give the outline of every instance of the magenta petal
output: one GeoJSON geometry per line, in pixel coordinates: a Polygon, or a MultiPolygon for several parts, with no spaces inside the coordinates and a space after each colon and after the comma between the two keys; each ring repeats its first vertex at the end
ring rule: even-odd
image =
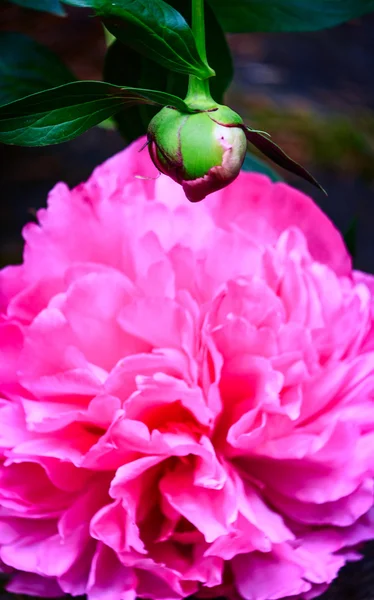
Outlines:
{"type": "Polygon", "coordinates": [[[113,551],[102,544],[99,544],[92,562],[91,570],[87,587],[87,595],[90,600],[125,600],[135,600],[136,595],[135,591],[136,583],[136,578],[133,570],[122,565],[113,551]],[[110,580],[110,586],[107,584],[110,580]]]}
{"type": "Polygon", "coordinates": [[[233,561],[233,567],[236,583],[240,594],[246,600],[276,600],[290,596],[295,596],[306,592],[311,588],[311,584],[303,579],[304,571],[302,566],[285,557],[276,553],[253,553],[255,554],[237,556],[233,561]]]}
{"type": "Polygon", "coordinates": [[[49,598],[61,598],[63,591],[57,582],[55,578],[48,578],[32,573],[20,572],[15,575],[7,585],[7,591],[16,594],[49,598]]]}

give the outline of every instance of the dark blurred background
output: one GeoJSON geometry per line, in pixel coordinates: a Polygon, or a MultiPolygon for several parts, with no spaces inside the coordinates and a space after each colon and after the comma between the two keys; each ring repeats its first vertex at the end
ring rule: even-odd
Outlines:
{"type": "MultiPolygon", "coordinates": [[[[374,14],[330,30],[315,33],[234,35],[229,38],[235,65],[235,77],[227,97],[227,103],[240,113],[251,126],[271,132],[273,139],[310,170],[328,191],[327,198],[307,184],[282,173],[287,181],[310,194],[344,234],[348,234],[356,268],[374,273],[374,14]]],[[[33,218],[37,209],[45,205],[48,192],[61,179],[71,187],[88,178],[94,167],[123,147],[124,143],[117,131],[96,127],[74,141],[46,148],[22,148],[0,145],[0,266],[20,262],[22,255],[21,227],[33,218]]],[[[102,29],[98,22],[86,16],[85,11],[71,10],[69,19],[60,18],[2,3],[0,7],[0,30],[24,32],[55,51],[74,72],[76,76],[85,79],[100,79],[106,46],[102,29]]],[[[374,544],[366,546],[366,560],[348,566],[322,600],[374,600],[374,544]]]]}

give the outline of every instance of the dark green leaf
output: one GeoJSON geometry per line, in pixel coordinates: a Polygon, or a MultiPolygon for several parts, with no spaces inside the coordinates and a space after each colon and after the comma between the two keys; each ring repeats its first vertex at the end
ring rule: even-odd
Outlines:
{"type": "Polygon", "coordinates": [[[267,134],[248,128],[244,128],[248,142],[252,144],[261,152],[276,164],[306,180],[317,187],[327,195],[326,192],[313,176],[301,165],[288,156],[280,147],[269,138],[267,134]]]}
{"type": "Polygon", "coordinates": [[[234,72],[231,52],[227,42],[226,37],[213,11],[206,5],[206,38],[208,62],[214,70],[217,75],[209,80],[211,92],[214,99],[219,103],[223,103],[225,93],[232,81],[234,72]]]}
{"type": "Polygon", "coordinates": [[[94,0],[61,0],[62,3],[72,6],[84,8],[92,8],[93,4],[94,4],[94,0]]]}
{"type": "Polygon", "coordinates": [[[124,43],[145,56],[151,58],[165,67],[174,71],[194,75],[200,78],[206,78],[212,76],[213,72],[200,58],[192,31],[181,14],[163,0],[65,0],[67,4],[90,7],[102,18],[105,25],[110,32],[124,43]]]}
{"type": "Polygon", "coordinates": [[[27,146],[43,146],[63,142],[74,138],[93,126],[112,116],[117,112],[127,106],[142,103],[172,105],[181,110],[188,110],[184,102],[177,97],[163,92],[126,87],[121,87],[103,82],[78,81],[37,93],[0,107],[0,141],[6,143],[27,146]]]}
{"type": "MultiPolygon", "coordinates": [[[[133,51],[117,40],[109,47],[106,57],[104,73],[104,79],[117,85],[125,84],[130,85],[138,85],[143,88],[157,88],[169,93],[184,97],[187,92],[187,78],[181,74],[166,69],[133,51]]],[[[222,103],[224,94],[233,77],[233,69],[231,55],[223,32],[212,10],[207,5],[206,16],[208,51],[208,61],[216,72],[216,76],[210,79],[210,85],[213,97],[218,103],[222,103]]],[[[129,142],[145,134],[150,121],[158,109],[148,105],[142,105],[131,108],[127,111],[116,114],[115,119],[124,138],[129,142]]],[[[181,12],[186,19],[190,19],[188,6],[183,0],[172,0],[172,5],[181,12]]]]}
{"type": "Polygon", "coordinates": [[[23,7],[32,9],[51,13],[56,15],[63,16],[64,12],[59,0],[9,0],[13,3],[23,7]]]}
{"type": "Polygon", "coordinates": [[[344,240],[350,254],[354,258],[356,257],[357,243],[357,228],[358,222],[356,216],[352,221],[348,229],[344,235],[344,240]]]}
{"type": "Polygon", "coordinates": [[[267,163],[256,156],[248,152],[246,155],[242,168],[242,170],[249,172],[255,172],[263,174],[268,176],[273,182],[283,181],[280,175],[267,164],[267,163]]]}
{"type": "Polygon", "coordinates": [[[277,32],[288,31],[313,31],[335,26],[347,21],[358,18],[374,10],[374,0],[229,0],[208,0],[226,32],[236,33],[256,31],[266,32],[271,31],[277,32]]]}
{"type": "MultiPolygon", "coordinates": [[[[133,86],[151,87],[156,86],[161,89],[173,93],[178,93],[173,90],[167,89],[167,76],[169,72],[167,70],[142,56],[117,40],[111,44],[107,52],[105,61],[104,76],[105,80],[116,85],[120,85],[124,83],[133,86]]],[[[121,133],[128,143],[145,134],[149,123],[152,117],[158,112],[159,108],[151,105],[134,106],[125,111],[118,112],[115,116],[115,120],[121,133]]],[[[182,79],[185,83],[187,77],[174,73],[176,77],[182,79]]],[[[182,93],[177,95],[186,95],[182,93]]]]}
{"type": "Polygon", "coordinates": [[[46,89],[74,81],[74,76],[63,64],[56,55],[30,38],[20,33],[0,32],[0,105],[46,89]]]}

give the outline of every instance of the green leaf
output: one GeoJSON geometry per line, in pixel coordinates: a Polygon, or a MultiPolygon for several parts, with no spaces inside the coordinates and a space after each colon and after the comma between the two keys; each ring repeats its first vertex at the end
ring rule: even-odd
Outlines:
{"type": "MultiPolygon", "coordinates": [[[[138,85],[144,88],[151,88],[155,87],[169,93],[184,97],[187,92],[187,78],[181,74],[170,71],[133,51],[117,40],[108,49],[105,62],[104,75],[105,80],[118,85],[125,83],[129,85],[138,85]]],[[[219,103],[223,103],[223,96],[232,79],[233,73],[232,58],[223,32],[212,10],[206,6],[206,29],[208,45],[208,61],[217,73],[209,81],[213,98],[219,103]]],[[[142,105],[131,108],[126,112],[121,112],[114,116],[120,131],[128,143],[146,133],[149,122],[159,109],[148,105],[142,105]]],[[[188,7],[184,0],[172,0],[173,6],[183,14],[186,19],[190,18],[188,7]]]]}
{"type": "Polygon", "coordinates": [[[37,93],[0,107],[0,142],[25,146],[42,146],[54,144],[70,140],[97,124],[112,116],[125,107],[141,103],[168,105],[174,106],[180,110],[189,110],[181,98],[162,92],[126,87],[115,86],[106,82],[84,81],[78,81],[37,93]]]}
{"type": "Polygon", "coordinates": [[[9,0],[13,3],[23,7],[32,9],[46,12],[60,16],[62,16],[65,14],[59,0],[9,0]]]}
{"type": "Polygon", "coordinates": [[[73,74],[68,70],[54,53],[23,34],[8,32],[0,32],[0,105],[46,89],[67,83],[75,80],[73,74]]]}
{"type": "Polygon", "coordinates": [[[263,174],[267,176],[274,182],[283,181],[282,177],[274,170],[264,161],[259,158],[251,153],[247,152],[242,168],[242,170],[249,172],[255,172],[263,174]]]}
{"type": "Polygon", "coordinates": [[[107,29],[117,38],[130,47],[167,68],[181,73],[194,75],[200,78],[208,78],[215,74],[200,58],[192,31],[181,14],[163,0],[64,0],[69,5],[91,7],[103,21],[107,29]]]}
{"type": "Polygon", "coordinates": [[[229,0],[208,0],[211,6],[215,12],[225,32],[238,33],[257,31],[263,32],[314,31],[335,26],[347,21],[358,18],[374,10],[374,0],[229,0]]]}

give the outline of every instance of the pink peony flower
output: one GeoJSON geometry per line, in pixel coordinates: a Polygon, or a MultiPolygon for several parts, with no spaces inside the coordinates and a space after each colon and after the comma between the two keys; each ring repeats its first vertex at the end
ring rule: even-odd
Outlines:
{"type": "Polygon", "coordinates": [[[374,439],[374,373],[373,278],[353,271],[340,234],[309,198],[283,184],[273,184],[264,176],[242,173],[234,184],[198,205],[188,203],[180,186],[164,176],[154,179],[155,170],[139,141],[97,169],[89,181],[71,191],[61,183],[50,193],[48,210],[38,211],[38,224],[28,224],[24,231],[26,245],[23,265],[4,269],[0,276],[0,423],[0,505],[0,564],[13,575],[8,588],[13,592],[49,596],[87,594],[89,600],[178,599],[194,594],[250,600],[274,600],[285,597],[309,598],[323,590],[346,561],[357,558],[356,545],[374,536],[373,495],[374,439]]]}

